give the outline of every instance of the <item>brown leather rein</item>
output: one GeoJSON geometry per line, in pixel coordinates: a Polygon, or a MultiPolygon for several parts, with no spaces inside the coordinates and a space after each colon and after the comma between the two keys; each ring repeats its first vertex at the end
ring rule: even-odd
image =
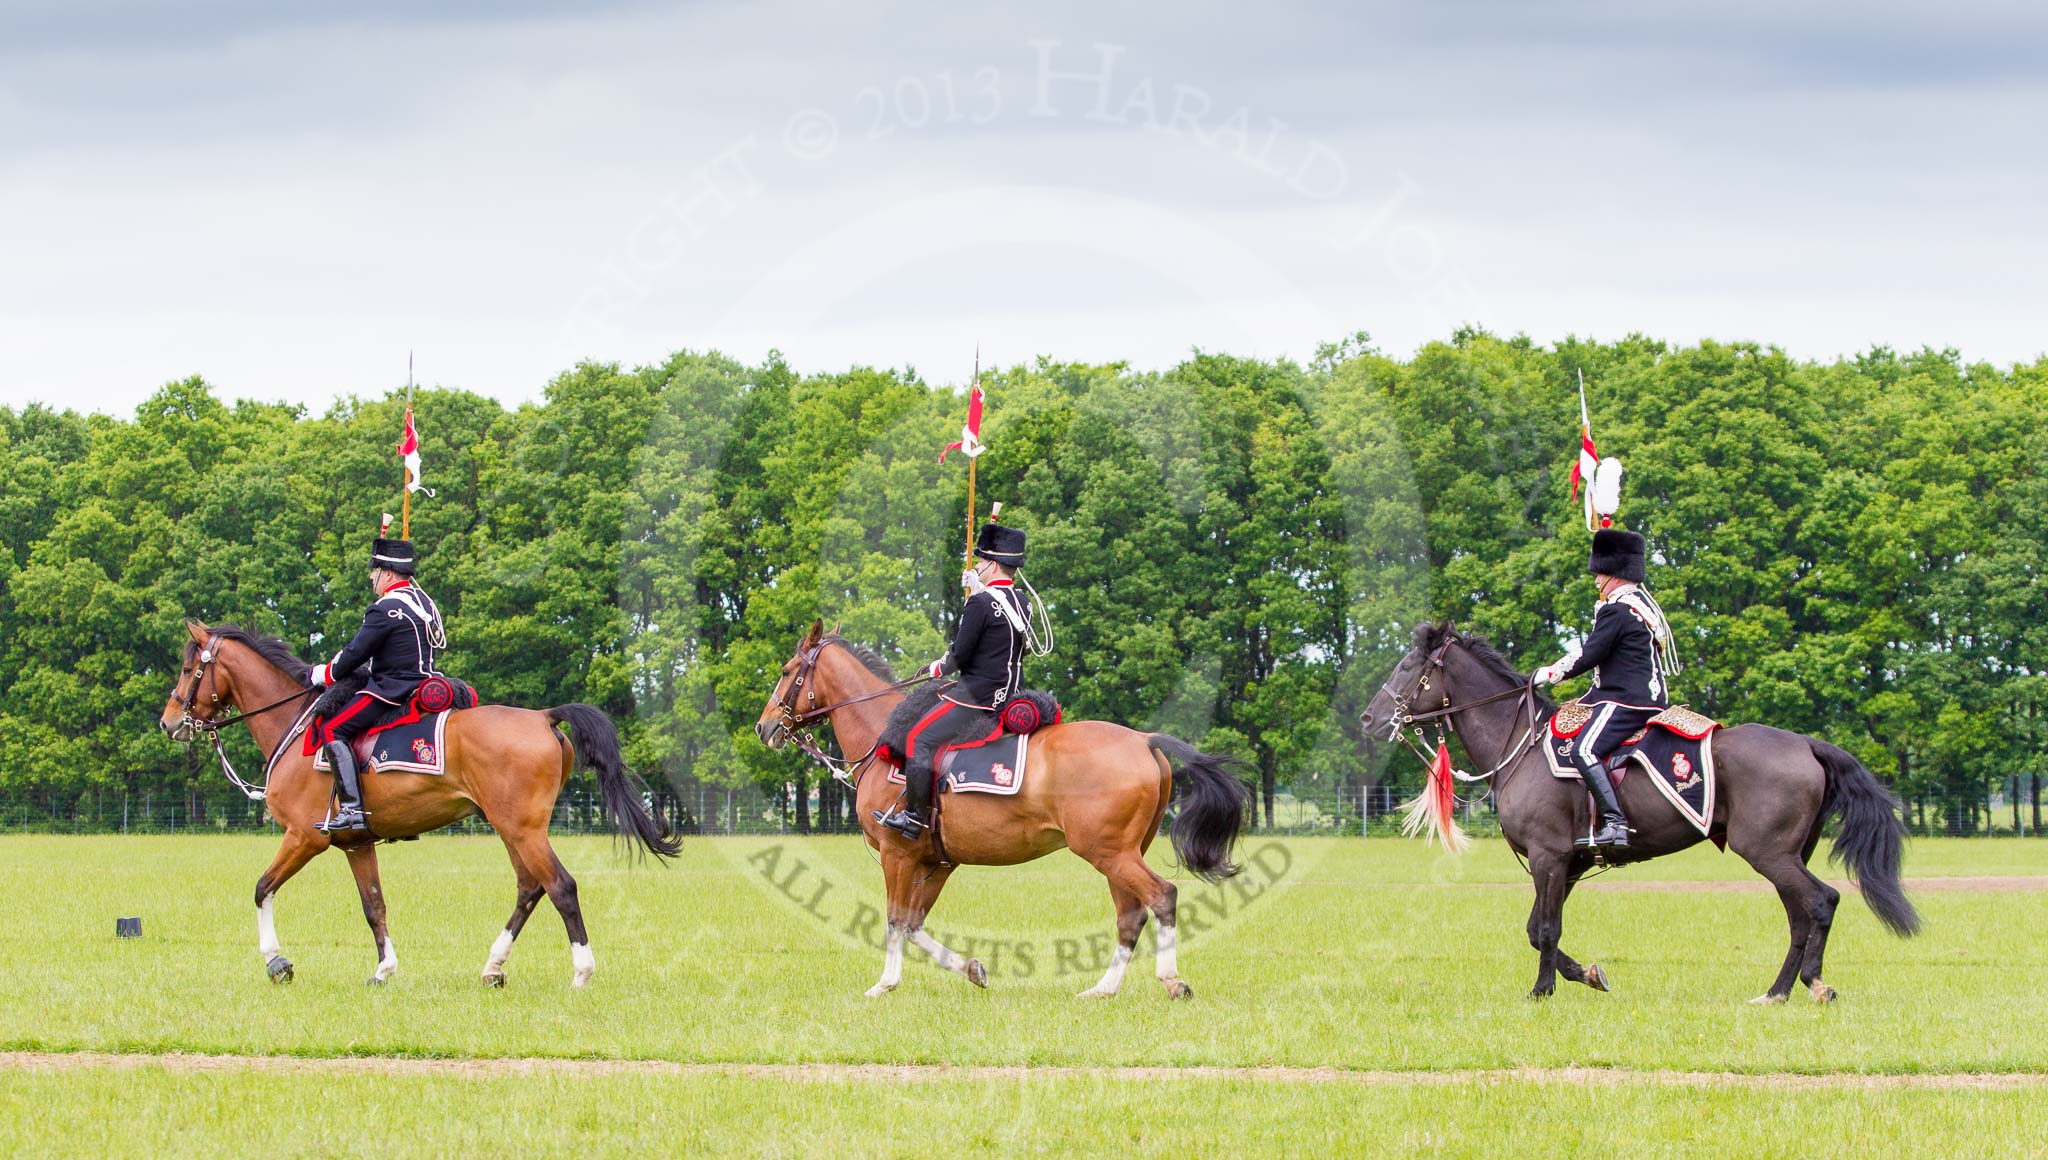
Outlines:
{"type": "Polygon", "coordinates": [[[783,735],[802,752],[826,768],[835,778],[857,787],[861,776],[879,746],[879,740],[859,759],[852,761],[831,756],[817,742],[811,731],[838,710],[875,699],[932,680],[928,673],[901,680],[865,694],[820,706],[814,679],[815,670],[824,649],[836,641],[823,638],[798,655],[798,670],[777,704],[782,718],[777,724],[783,735]],[[808,685],[810,708],[800,712],[796,703],[808,685]]]}

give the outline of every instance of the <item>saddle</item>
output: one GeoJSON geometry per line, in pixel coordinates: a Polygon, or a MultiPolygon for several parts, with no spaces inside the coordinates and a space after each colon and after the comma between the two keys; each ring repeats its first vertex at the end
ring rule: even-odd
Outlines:
{"type": "MultiPolygon", "coordinates": [[[[1022,787],[1030,733],[1060,721],[1062,711],[1055,698],[1043,691],[1023,690],[1008,698],[1001,712],[981,711],[978,726],[963,731],[968,740],[948,745],[939,761],[943,776],[939,792],[978,792],[1012,796],[1022,787]]],[[[908,754],[907,736],[911,728],[934,708],[952,683],[929,683],[914,690],[888,716],[875,750],[876,758],[892,766],[888,780],[894,784],[904,784],[903,764],[908,754]]]]}
{"type": "MultiPolygon", "coordinates": [[[[437,674],[422,682],[405,705],[378,703],[371,709],[373,724],[355,738],[351,746],[359,768],[439,774],[446,717],[452,711],[476,707],[480,699],[474,687],[459,679],[437,674]]],[[[317,740],[325,721],[352,701],[368,685],[368,676],[360,673],[333,684],[315,701],[304,735],[304,752],[315,757],[315,769],[329,770],[317,740]]]]}
{"type": "MultiPolygon", "coordinates": [[[[1618,784],[1633,768],[1641,768],[1664,797],[1704,835],[1710,836],[1715,805],[1717,777],[1711,737],[1721,724],[1684,706],[1673,706],[1659,713],[1606,758],[1606,764],[1618,784]]],[[[1594,716],[1594,706],[1570,703],[1561,707],[1550,723],[1551,736],[1544,748],[1552,774],[1560,779],[1580,780],[1581,775],[1570,759],[1571,740],[1594,716]]]]}

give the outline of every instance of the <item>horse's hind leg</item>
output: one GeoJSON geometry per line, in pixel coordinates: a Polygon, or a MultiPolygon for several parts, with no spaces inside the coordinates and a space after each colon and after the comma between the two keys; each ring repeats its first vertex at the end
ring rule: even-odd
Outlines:
{"type": "Polygon", "coordinates": [[[979,960],[967,958],[942,945],[924,929],[924,922],[953,868],[949,866],[934,866],[920,863],[917,868],[924,876],[920,879],[913,875],[910,903],[905,923],[907,936],[910,942],[926,952],[938,965],[961,975],[977,986],[987,987],[987,970],[979,960]]]}
{"type": "Polygon", "coordinates": [[[1134,846],[1095,863],[1109,879],[1118,914],[1118,947],[1103,980],[1083,995],[1114,995],[1148,915],[1157,921],[1156,948],[1156,974],[1170,998],[1191,998],[1193,989],[1177,975],[1177,888],[1154,872],[1134,846]]]}
{"type": "Polygon", "coordinates": [[[326,848],[328,843],[324,837],[287,829],[283,843],[270,865],[259,878],[254,892],[259,934],[259,954],[264,958],[268,975],[274,983],[289,983],[294,977],[294,966],[284,957],[275,931],[273,902],[276,891],[313,857],[326,848]]]}
{"type": "Polygon", "coordinates": [[[381,886],[374,845],[366,843],[349,847],[345,850],[359,893],[365,917],[371,929],[378,959],[374,974],[367,982],[371,984],[383,984],[394,974],[398,966],[394,947],[388,934],[386,908],[381,886]]]}
{"type": "Polygon", "coordinates": [[[543,830],[507,837],[507,843],[526,870],[539,884],[562,917],[570,944],[572,960],[572,987],[586,987],[594,974],[595,962],[581,912],[576,883],[554,852],[543,830]]]}
{"type": "Polygon", "coordinates": [[[514,910],[503,929],[492,945],[482,972],[482,982],[493,987],[504,987],[506,980],[505,965],[517,937],[545,892],[538,878],[530,872],[508,842],[507,849],[517,876],[518,892],[514,910]]]}
{"type": "MultiPolygon", "coordinates": [[[[1779,850],[1754,855],[1738,850],[1750,864],[1775,887],[1787,914],[1790,937],[1788,951],[1780,970],[1767,992],[1750,1001],[1759,1005],[1783,1003],[1788,999],[1793,982],[1809,959],[1810,950],[1817,971],[1819,945],[1815,945],[1815,918],[1822,914],[1831,922],[1837,892],[1815,879],[1793,851],[1779,850]]],[[[1820,988],[1816,987],[1816,998],[1820,997],[1820,988]]],[[[1818,942],[1824,945],[1824,935],[1818,942]]]]}

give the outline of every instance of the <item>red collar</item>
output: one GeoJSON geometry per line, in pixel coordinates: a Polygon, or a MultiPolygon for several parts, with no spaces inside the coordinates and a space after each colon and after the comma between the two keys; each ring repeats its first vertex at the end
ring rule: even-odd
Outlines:
{"type": "Polygon", "coordinates": [[[998,587],[1008,588],[1014,586],[1013,581],[1006,579],[995,579],[997,580],[987,581],[985,586],[993,588],[998,587]]]}
{"type": "Polygon", "coordinates": [[[412,583],[410,579],[403,578],[379,591],[379,596],[386,595],[399,588],[408,586],[412,583]]]}

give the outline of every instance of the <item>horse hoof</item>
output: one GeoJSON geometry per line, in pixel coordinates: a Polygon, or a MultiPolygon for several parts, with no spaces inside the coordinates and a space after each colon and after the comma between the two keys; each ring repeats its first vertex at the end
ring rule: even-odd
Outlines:
{"type": "Polygon", "coordinates": [[[1177,978],[1163,981],[1169,999],[1180,1000],[1192,999],[1192,987],[1184,981],[1177,978]]]}
{"type": "Polygon", "coordinates": [[[1782,1005],[1787,1002],[1787,996],[1778,994],[1766,994],[1749,1000],[1747,1005],[1762,1006],[1782,1005]]]}
{"type": "Polygon", "coordinates": [[[365,985],[373,987],[383,986],[386,980],[380,977],[374,975],[365,980],[365,985]]]}
{"type": "Polygon", "coordinates": [[[271,982],[278,984],[292,983],[294,976],[294,971],[292,963],[281,955],[271,957],[266,964],[266,969],[271,982]]]}
{"type": "Polygon", "coordinates": [[[1584,983],[1598,992],[1610,992],[1611,988],[1607,977],[1602,969],[1596,964],[1588,963],[1584,971],[1584,983]]]}
{"type": "Polygon", "coordinates": [[[965,966],[965,977],[975,986],[986,989],[988,985],[988,974],[985,966],[979,959],[969,959],[965,966]]]}
{"type": "Polygon", "coordinates": [[[580,990],[588,987],[592,976],[590,973],[578,972],[572,978],[572,988],[580,990]]]}
{"type": "Polygon", "coordinates": [[[865,996],[869,998],[879,998],[885,996],[894,990],[894,986],[879,983],[865,991],[865,996]]]}
{"type": "Polygon", "coordinates": [[[1526,996],[1527,1001],[1534,1002],[1546,1000],[1552,997],[1554,990],[1534,989],[1526,996]]]}
{"type": "Polygon", "coordinates": [[[503,989],[506,984],[506,975],[502,972],[496,972],[482,974],[482,982],[487,986],[494,989],[503,989]]]}
{"type": "Polygon", "coordinates": [[[1817,979],[1810,987],[1811,994],[1815,1002],[1824,1005],[1832,1003],[1837,996],[1837,990],[1817,979]]]}
{"type": "Polygon", "coordinates": [[[1075,997],[1085,999],[1103,999],[1114,998],[1118,992],[1114,990],[1106,990],[1096,986],[1079,993],[1075,997]]]}

